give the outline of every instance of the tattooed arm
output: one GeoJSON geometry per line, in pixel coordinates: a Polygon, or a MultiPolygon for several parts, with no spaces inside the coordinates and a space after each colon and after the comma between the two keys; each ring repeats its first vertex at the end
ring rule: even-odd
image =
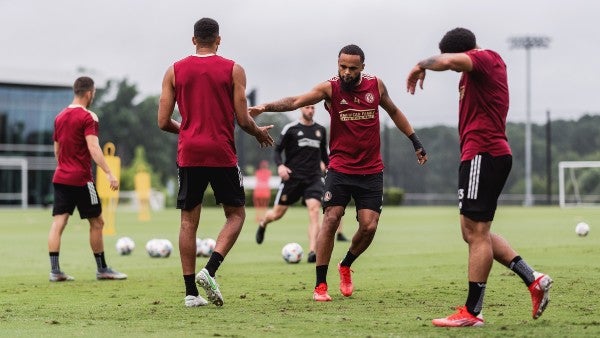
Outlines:
{"type": "Polygon", "coordinates": [[[264,112],[281,112],[292,111],[308,105],[313,105],[323,100],[331,97],[331,84],[327,81],[317,85],[308,92],[297,96],[283,98],[279,100],[249,108],[249,112],[252,117],[255,117],[264,112]]]}
{"type": "Polygon", "coordinates": [[[426,70],[441,71],[452,70],[458,72],[469,72],[472,70],[473,66],[471,59],[466,53],[447,53],[430,57],[417,63],[410,72],[407,78],[407,90],[410,94],[414,94],[414,93],[418,84],[421,89],[423,89],[423,83],[425,78],[426,70]]]}

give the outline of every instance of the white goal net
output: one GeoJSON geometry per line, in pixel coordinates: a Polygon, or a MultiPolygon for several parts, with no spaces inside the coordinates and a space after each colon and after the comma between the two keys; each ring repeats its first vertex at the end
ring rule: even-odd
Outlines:
{"type": "Polygon", "coordinates": [[[600,161],[563,161],[559,163],[559,202],[561,207],[576,206],[600,206],[600,161]]]}

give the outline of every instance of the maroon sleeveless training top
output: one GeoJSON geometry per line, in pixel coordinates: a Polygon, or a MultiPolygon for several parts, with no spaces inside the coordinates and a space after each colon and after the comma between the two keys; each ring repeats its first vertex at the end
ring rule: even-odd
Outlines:
{"type": "Polygon", "coordinates": [[[180,167],[203,166],[210,167],[231,167],[237,165],[237,159],[234,138],[234,122],[235,118],[233,100],[233,86],[232,73],[235,62],[216,55],[204,56],[193,55],[178,61],[174,65],[176,102],[182,118],[178,141],[178,147],[177,162],[180,167]]]}
{"type": "Polygon", "coordinates": [[[329,168],[345,174],[371,174],[380,173],[384,169],[380,151],[380,129],[378,108],[380,99],[377,77],[366,74],[361,74],[361,83],[350,92],[342,90],[339,77],[335,77],[329,80],[332,88],[331,102],[327,102],[325,106],[331,116],[330,133],[330,159],[329,168]]]}

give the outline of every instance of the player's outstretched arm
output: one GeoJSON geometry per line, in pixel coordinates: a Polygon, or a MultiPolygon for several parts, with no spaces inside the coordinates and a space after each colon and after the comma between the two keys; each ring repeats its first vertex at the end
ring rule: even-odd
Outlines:
{"type": "Polygon", "coordinates": [[[426,70],[441,71],[452,70],[458,72],[469,72],[472,70],[473,66],[471,58],[466,53],[446,53],[430,57],[419,62],[412,68],[407,77],[407,90],[410,94],[414,94],[417,86],[423,89],[423,83],[425,78],[426,70]]]}
{"type": "Polygon", "coordinates": [[[327,98],[331,97],[331,84],[328,82],[322,82],[306,93],[296,96],[283,98],[279,100],[249,108],[249,112],[252,117],[255,117],[264,112],[283,112],[292,111],[308,105],[313,105],[327,98]]]}

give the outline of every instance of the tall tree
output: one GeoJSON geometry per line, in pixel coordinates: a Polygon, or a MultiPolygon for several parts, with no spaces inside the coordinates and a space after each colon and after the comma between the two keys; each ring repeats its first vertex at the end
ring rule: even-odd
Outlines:
{"type": "Polygon", "coordinates": [[[154,96],[147,97],[137,104],[135,100],[139,93],[135,84],[130,84],[126,78],[119,81],[109,80],[103,89],[98,92],[93,110],[98,113],[100,120],[100,139],[101,145],[109,141],[116,145],[116,155],[120,157],[123,166],[129,166],[133,158],[136,147],[142,146],[146,151],[148,161],[160,177],[159,181],[165,183],[167,178],[176,176],[176,167],[175,160],[177,136],[162,132],[157,126],[158,97],[154,96]]]}

